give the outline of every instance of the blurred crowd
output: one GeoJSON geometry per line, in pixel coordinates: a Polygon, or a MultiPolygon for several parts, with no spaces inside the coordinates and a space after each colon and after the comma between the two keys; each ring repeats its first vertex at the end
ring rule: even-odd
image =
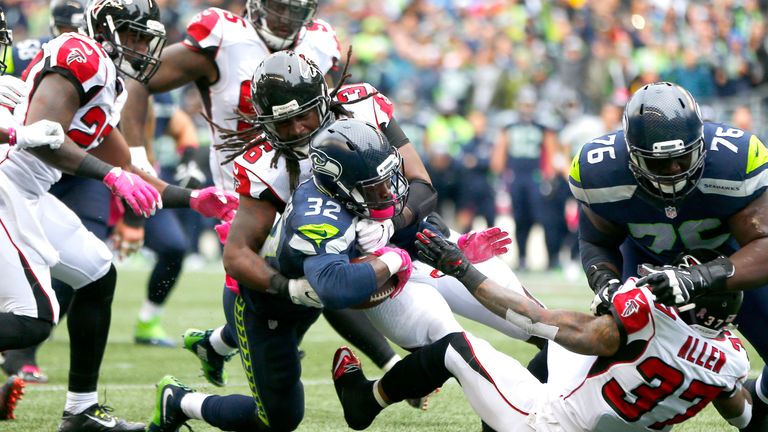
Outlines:
{"type": "MultiPolygon", "coordinates": [[[[684,0],[391,0],[382,2],[362,0],[321,0],[318,16],[335,26],[344,53],[350,44],[354,49],[350,63],[353,80],[369,82],[394,101],[397,119],[422,155],[437,186],[445,213],[453,215],[454,225],[460,231],[471,229],[474,223],[493,225],[498,214],[512,213],[520,267],[525,267],[527,237],[534,224],[544,225],[549,268],[560,267],[560,258],[574,244],[575,213],[567,185],[568,163],[581,144],[620,126],[622,108],[631,93],[646,83],[667,79],[685,87],[697,98],[707,119],[732,122],[747,129],[763,123],[764,101],[768,99],[768,36],[765,16],[767,0],[719,0],[700,2],[684,0]]],[[[48,22],[47,0],[14,0],[1,2],[17,38],[46,34],[48,22]]],[[[243,1],[160,0],[171,43],[182,38],[186,22],[203,7],[216,6],[243,13],[243,1]]],[[[201,108],[194,91],[175,95],[187,110],[195,114],[201,108]]],[[[208,129],[198,115],[201,143],[208,142],[208,129]]],[[[171,165],[175,152],[160,148],[171,165]]]]}

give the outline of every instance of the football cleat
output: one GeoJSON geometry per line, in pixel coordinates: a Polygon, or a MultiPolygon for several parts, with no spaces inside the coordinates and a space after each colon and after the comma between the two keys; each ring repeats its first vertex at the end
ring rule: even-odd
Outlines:
{"type": "Polygon", "coordinates": [[[0,388],[0,420],[8,420],[15,419],[14,411],[18,402],[21,398],[23,394],[24,382],[20,377],[13,375],[6,379],[6,381],[0,388]]]}
{"type": "Polygon", "coordinates": [[[105,405],[95,404],[80,413],[75,414],[65,411],[58,428],[58,432],[141,432],[145,431],[145,424],[131,422],[115,417],[111,413],[114,409],[105,405]]]}
{"type": "Polygon", "coordinates": [[[136,344],[173,348],[176,347],[176,343],[168,337],[166,333],[160,325],[160,317],[158,316],[146,321],[138,320],[136,326],[134,334],[134,339],[136,344]]]}
{"type": "Polygon", "coordinates": [[[189,418],[182,412],[180,404],[183,396],[194,391],[180,382],[174,376],[166,375],[157,384],[156,400],[154,413],[148,428],[148,432],[177,432],[182,425],[186,425],[186,422],[189,418]]]}
{"type": "Polygon", "coordinates": [[[41,370],[38,366],[29,364],[24,366],[18,371],[17,375],[26,383],[39,384],[43,384],[48,382],[49,380],[48,376],[44,373],[41,370]]]}
{"type": "Polygon", "coordinates": [[[183,341],[183,347],[197,356],[201,363],[203,374],[207,381],[216,386],[221,387],[225,386],[227,382],[227,374],[224,368],[224,364],[234,356],[235,352],[225,356],[218,353],[214,350],[210,343],[210,336],[214,330],[208,330],[204,331],[196,329],[187,329],[182,337],[183,341]]]}
{"type": "Polygon", "coordinates": [[[425,411],[429,408],[429,401],[431,396],[440,392],[442,388],[438,388],[433,392],[420,398],[405,399],[406,403],[412,407],[420,410],[425,411]]]}
{"type": "Polygon", "coordinates": [[[334,356],[332,370],[332,374],[337,395],[343,408],[345,420],[350,428],[356,430],[364,430],[370,425],[378,414],[383,409],[374,398],[373,391],[374,382],[366,379],[361,368],[361,362],[349,348],[345,346],[338,349],[334,356]]]}

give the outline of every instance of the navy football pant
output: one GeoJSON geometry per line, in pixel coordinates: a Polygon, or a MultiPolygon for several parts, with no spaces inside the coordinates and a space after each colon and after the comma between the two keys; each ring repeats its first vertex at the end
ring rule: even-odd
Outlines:
{"type": "Polygon", "coordinates": [[[304,416],[304,394],[301,380],[301,365],[298,353],[298,347],[305,333],[320,315],[321,310],[297,305],[272,295],[245,290],[242,296],[225,295],[224,301],[228,327],[233,327],[236,331],[241,360],[251,391],[250,401],[239,395],[208,397],[203,406],[203,417],[206,422],[223,430],[234,431],[257,431],[261,430],[290,431],[297,428],[304,416]]]}
{"type": "Polygon", "coordinates": [[[535,223],[542,221],[543,216],[547,209],[543,202],[542,196],[540,190],[540,183],[533,178],[534,173],[526,173],[515,173],[515,176],[509,186],[509,192],[511,197],[513,217],[515,222],[515,238],[521,265],[521,267],[525,267],[525,262],[527,255],[527,242],[531,229],[535,223]]]}

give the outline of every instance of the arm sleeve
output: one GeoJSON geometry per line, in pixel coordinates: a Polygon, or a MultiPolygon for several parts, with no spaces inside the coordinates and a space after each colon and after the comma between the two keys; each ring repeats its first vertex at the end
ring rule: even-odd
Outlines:
{"type": "Polygon", "coordinates": [[[407,137],[402,129],[393,117],[389,120],[388,124],[384,125],[382,129],[383,134],[385,135],[390,144],[394,146],[395,148],[399,148],[410,142],[409,138],[407,137]]]}
{"type": "Polygon", "coordinates": [[[305,258],[303,263],[305,275],[310,284],[315,290],[326,308],[333,309],[341,309],[360,304],[371,296],[377,290],[375,274],[372,266],[368,263],[350,263],[347,255],[337,254],[322,254],[305,258]]]}

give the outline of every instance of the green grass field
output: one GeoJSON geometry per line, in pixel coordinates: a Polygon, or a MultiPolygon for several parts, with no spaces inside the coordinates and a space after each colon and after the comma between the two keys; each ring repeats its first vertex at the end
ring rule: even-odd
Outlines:
{"type": "MultiPolygon", "coordinates": [[[[200,374],[198,361],[189,353],[180,348],[174,349],[139,347],[132,344],[132,331],[136,315],[144,295],[147,272],[123,268],[119,270],[118,290],[114,304],[112,329],[105,360],[102,367],[99,394],[101,400],[116,408],[116,414],[134,421],[147,421],[152,414],[155,382],[166,374],[172,374],[195,389],[211,393],[249,393],[237,358],[228,365],[230,378],[228,387],[220,389],[208,385],[200,374]]],[[[308,333],[301,347],[308,353],[303,362],[303,380],[306,392],[306,415],[299,431],[347,431],[330,377],[331,360],[335,350],[345,342],[321,319],[308,333]]],[[[62,327],[55,332],[53,339],[45,344],[40,353],[40,366],[51,376],[50,384],[27,386],[26,393],[17,410],[17,420],[0,423],[1,432],[55,431],[64,405],[68,364],[67,331],[62,327]]],[[[460,387],[451,380],[431,401],[429,410],[422,412],[403,404],[389,408],[381,414],[369,431],[428,431],[451,432],[480,431],[480,422],[464,399],[460,387]]],[[[222,274],[217,272],[189,272],[184,274],[168,305],[165,320],[165,328],[173,334],[180,334],[188,327],[206,328],[219,325],[223,319],[220,304],[222,274]]],[[[564,282],[563,276],[527,274],[520,276],[524,283],[551,308],[588,309],[589,297],[583,283],[564,282]]],[[[469,331],[488,340],[499,349],[526,363],[534,351],[523,343],[511,340],[491,330],[462,320],[469,331]]],[[[719,431],[732,430],[711,407],[677,430],[684,431],[719,431]]],[[[380,376],[380,371],[364,358],[363,365],[369,377],[380,376]]],[[[201,422],[194,421],[190,424],[198,432],[215,430],[201,422]]],[[[753,375],[758,374],[762,364],[752,350],[753,375]]]]}

